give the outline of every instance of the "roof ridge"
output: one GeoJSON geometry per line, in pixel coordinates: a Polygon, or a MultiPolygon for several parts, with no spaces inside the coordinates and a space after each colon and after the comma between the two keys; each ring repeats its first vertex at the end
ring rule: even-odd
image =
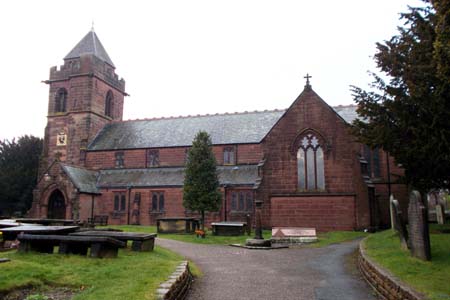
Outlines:
{"type": "Polygon", "coordinates": [[[343,104],[345,105],[340,104],[340,105],[331,106],[334,108],[341,108],[352,107],[356,107],[359,105],[355,104],[343,104]]]}
{"type": "Polygon", "coordinates": [[[199,118],[217,116],[238,115],[252,114],[261,113],[282,112],[286,111],[286,109],[273,109],[271,110],[256,110],[252,111],[234,112],[214,113],[212,114],[208,113],[204,114],[188,115],[171,116],[165,117],[166,116],[159,117],[130,119],[119,121],[113,121],[116,123],[130,122],[137,121],[152,121],[161,120],[180,119],[195,118],[199,118]]]}

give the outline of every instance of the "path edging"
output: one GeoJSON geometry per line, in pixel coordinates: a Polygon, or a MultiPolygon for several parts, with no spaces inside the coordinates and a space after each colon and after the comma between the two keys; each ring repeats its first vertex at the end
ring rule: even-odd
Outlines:
{"type": "Polygon", "coordinates": [[[388,271],[380,266],[368,257],[364,248],[364,243],[367,238],[366,238],[361,241],[359,245],[358,266],[360,271],[364,278],[369,284],[378,294],[382,299],[407,300],[425,300],[426,298],[398,279],[388,271]]]}
{"type": "Polygon", "coordinates": [[[192,282],[192,273],[190,272],[189,265],[188,261],[182,261],[178,266],[174,272],[169,276],[168,280],[162,283],[157,290],[156,295],[156,300],[182,300],[186,297],[192,282]]]}

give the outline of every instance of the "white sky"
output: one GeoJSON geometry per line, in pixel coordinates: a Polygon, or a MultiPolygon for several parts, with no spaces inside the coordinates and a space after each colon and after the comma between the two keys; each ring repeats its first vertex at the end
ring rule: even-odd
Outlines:
{"type": "Polygon", "coordinates": [[[237,0],[217,1],[213,0],[195,1],[180,0],[150,1],[108,1],[16,0],[0,2],[0,84],[1,88],[0,139],[10,139],[27,133],[43,137],[47,114],[48,86],[40,82],[48,79],[50,67],[63,64],[63,58],[90,29],[94,19],[95,30],[115,65],[117,74],[127,81],[126,89],[130,96],[125,99],[124,119],[287,108],[300,93],[305,83],[303,76],[310,73],[312,87],[329,105],[352,104],[349,85],[366,87],[371,80],[366,71],[376,71],[372,58],[376,42],[388,39],[397,31],[399,12],[406,11],[407,5],[418,5],[418,0],[345,0],[337,1],[237,0]]]}

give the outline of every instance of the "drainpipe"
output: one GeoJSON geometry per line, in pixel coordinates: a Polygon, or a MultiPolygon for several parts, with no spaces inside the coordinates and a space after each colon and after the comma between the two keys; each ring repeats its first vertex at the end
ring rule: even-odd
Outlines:
{"type": "Polygon", "coordinates": [[[91,219],[94,224],[94,197],[95,197],[93,193],[91,196],[91,219]]]}
{"type": "Polygon", "coordinates": [[[390,198],[391,194],[391,185],[390,172],[389,155],[387,151],[386,153],[387,169],[387,173],[388,189],[388,199],[390,198]]]}
{"type": "Polygon", "coordinates": [[[131,186],[129,186],[127,187],[128,193],[128,206],[127,221],[127,225],[130,225],[130,213],[131,209],[130,211],[131,199],[131,186]]]}
{"type": "Polygon", "coordinates": [[[224,220],[226,223],[227,219],[227,185],[224,185],[224,220]]]}

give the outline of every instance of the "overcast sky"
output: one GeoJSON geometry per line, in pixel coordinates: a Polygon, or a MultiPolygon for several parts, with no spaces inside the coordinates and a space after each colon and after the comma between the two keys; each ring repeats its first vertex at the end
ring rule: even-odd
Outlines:
{"type": "Polygon", "coordinates": [[[372,57],[375,52],[375,43],[388,39],[396,32],[400,12],[406,11],[407,5],[418,5],[418,0],[384,0],[370,1],[352,0],[332,1],[238,0],[216,1],[212,0],[196,1],[83,1],[31,1],[16,0],[0,2],[0,82],[1,86],[0,139],[10,139],[27,133],[43,137],[47,112],[48,86],[40,81],[48,79],[50,67],[63,64],[63,58],[90,29],[93,19],[96,32],[115,65],[117,74],[126,80],[126,91],[131,95],[125,99],[124,119],[287,108],[304,88],[306,72],[310,74],[312,87],[329,105],[352,104],[350,85],[366,87],[371,80],[366,71],[376,69],[372,57]]]}

